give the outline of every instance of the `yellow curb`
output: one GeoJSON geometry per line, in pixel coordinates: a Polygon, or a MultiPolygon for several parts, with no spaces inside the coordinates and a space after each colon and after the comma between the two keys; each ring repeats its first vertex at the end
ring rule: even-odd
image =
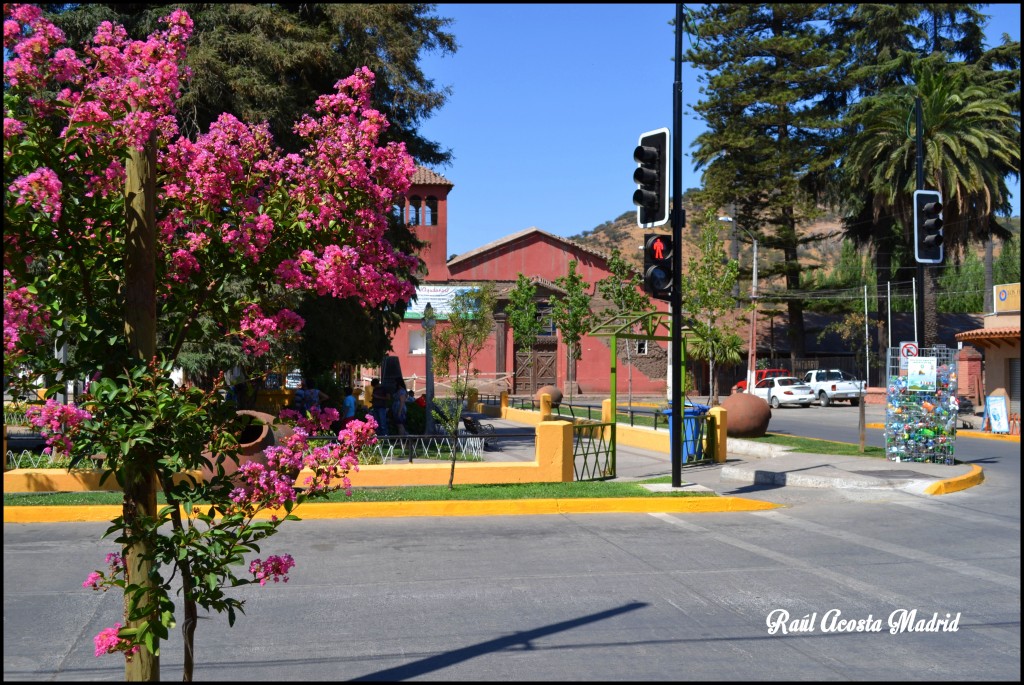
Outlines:
{"type": "MultiPolygon", "coordinates": [[[[1020,435],[996,434],[978,430],[967,429],[957,430],[957,436],[964,437],[978,438],[1001,441],[1020,442],[1020,435]]],[[[884,430],[887,426],[883,423],[866,423],[864,427],[874,429],[880,429],[884,430]]]]}
{"type": "MultiPolygon", "coordinates": [[[[487,516],[598,513],[703,513],[753,511],[773,509],[781,506],[773,503],[736,497],[711,497],[590,498],[558,499],[446,501],[307,503],[292,512],[304,519],[383,518],[425,516],[487,516]]],[[[121,505],[95,505],[91,506],[4,506],[4,523],[34,523],[108,521],[122,513],[121,505]]],[[[279,510],[262,512],[258,518],[283,517],[286,512],[279,510]]]]}
{"type": "Polygon", "coordinates": [[[46,523],[69,522],[93,522],[110,521],[123,513],[123,505],[79,505],[57,506],[46,505],[34,506],[20,506],[4,505],[3,510],[4,523],[46,523]]]}
{"type": "Polygon", "coordinates": [[[925,494],[934,495],[942,495],[966,489],[980,484],[984,481],[983,469],[976,464],[971,464],[971,471],[963,475],[939,481],[932,484],[925,489],[925,494]]]}

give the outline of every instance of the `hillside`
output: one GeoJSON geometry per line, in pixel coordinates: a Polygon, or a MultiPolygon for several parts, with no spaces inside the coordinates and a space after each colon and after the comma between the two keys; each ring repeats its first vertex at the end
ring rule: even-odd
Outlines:
{"type": "MultiPolygon", "coordinates": [[[[640,269],[643,264],[642,247],[644,234],[650,232],[671,233],[671,227],[666,225],[653,230],[641,228],[636,224],[636,211],[628,211],[613,220],[604,222],[593,229],[568,238],[587,246],[609,252],[617,247],[625,260],[640,269]]],[[[801,249],[801,263],[804,268],[816,268],[833,263],[842,246],[842,231],[839,216],[828,216],[814,223],[804,229],[816,235],[822,236],[822,240],[801,249]]],[[[740,242],[740,262],[747,270],[750,266],[750,245],[740,242]]],[[[692,221],[688,221],[684,233],[684,245],[694,246],[695,230],[692,221]]],[[[1005,222],[1020,237],[1020,217],[1014,217],[1005,222]]],[[[723,223],[722,239],[727,255],[730,249],[727,225],[723,223]]],[[[758,259],[777,260],[780,255],[770,252],[766,254],[761,252],[758,259]]],[[[984,249],[980,244],[977,248],[978,255],[983,257],[984,249]]],[[[688,216],[692,215],[694,209],[687,207],[688,216]]],[[[691,254],[687,249],[684,253],[684,262],[687,254],[691,254]]]]}
{"type": "MultiPolygon", "coordinates": [[[[584,245],[609,252],[617,247],[625,260],[639,268],[643,266],[642,246],[644,233],[671,233],[671,227],[667,225],[652,230],[639,227],[636,222],[636,211],[629,211],[590,230],[568,238],[584,245]]],[[[823,236],[823,240],[804,250],[805,265],[819,265],[823,255],[837,254],[841,245],[841,228],[837,217],[816,222],[810,225],[809,230],[814,234],[823,236]]],[[[684,245],[688,247],[695,245],[695,228],[692,222],[688,221],[684,233],[684,245]]],[[[740,262],[749,267],[750,245],[740,240],[740,262]]],[[[730,248],[727,224],[723,224],[722,238],[727,254],[730,248]]],[[[688,217],[693,212],[692,208],[687,208],[688,217]]],[[[687,249],[683,255],[689,254],[687,249]]]]}

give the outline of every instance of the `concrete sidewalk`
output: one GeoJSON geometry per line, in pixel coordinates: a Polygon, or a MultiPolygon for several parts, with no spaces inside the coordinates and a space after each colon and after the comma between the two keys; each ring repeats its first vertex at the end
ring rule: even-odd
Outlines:
{"type": "MultiPolygon", "coordinates": [[[[302,519],[434,516],[478,516],[568,513],[642,512],[677,512],[681,513],[747,511],[784,506],[778,502],[788,499],[785,488],[808,488],[842,490],[890,490],[922,495],[948,494],[980,484],[984,477],[981,467],[973,464],[946,465],[926,463],[894,462],[879,458],[800,453],[792,453],[786,448],[733,438],[728,438],[726,463],[683,466],[680,491],[712,491],[719,497],[522,500],[354,503],[309,503],[303,506],[302,519]]],[[[20,523],[109,520],[121,511],[121,506],[5,506],[4,523],[20,523]]],[[[485,461],[532,461],[535,457],[533,427],[497,418],[481,417],[484,422],[493,426],[501,449],[485,452],[485,461]]],[[[616,452],[616,481],[635,481],[673,475],[668,453],[618,445],[616,452]]],[[[645,486],[654,491],[674,490],[669,483],[645,486]]]]}
{"type": "MultiPolygon", "coordinates": [[[[895,462],[880,458],[802,453],[793,453],[787,448],[729,437],[727,444],[727,462],[722,464],[683,466],[682,479],[684,483],[723,494],[734,482],[739,484],[846,489],[893,489],[922,494],[945,494],[977,485],[983,481],[982,469],[976,465],[960,464],[951,465],[913,462],[895,462]]],[[[620,445],[616,449],[617,458],[616,471],[618,480],[639,480],[672,475],[671,464],[667,453],[620,445]]],[[[484,453],[487,461],[526,460],[533,458],[532,445],[529,440],[511,437],[498,443],[504,445],[501,451],[484,453]]],[[[497,418],[480,419],[494,426],[497,435],[522,433],[528,426],[497,418]]]]}

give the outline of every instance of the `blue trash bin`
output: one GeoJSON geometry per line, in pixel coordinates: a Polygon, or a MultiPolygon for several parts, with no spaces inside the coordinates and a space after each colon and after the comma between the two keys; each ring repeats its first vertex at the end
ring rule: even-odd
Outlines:
{"type": "MultiPolygon", "coordinates": [[[[682,421],[683,432],[682,457],[682,463],[701,460],[703,456],[703,434],[704,420],[698,418],[706,414],[711,409],[709,405],[686,403],[684,407],[684,413],[682,421]]],[[[669,423],[670,439],[670,447],[674,440],[674,431],[672,427],[672,407],[663,411],[669,423]]]]}

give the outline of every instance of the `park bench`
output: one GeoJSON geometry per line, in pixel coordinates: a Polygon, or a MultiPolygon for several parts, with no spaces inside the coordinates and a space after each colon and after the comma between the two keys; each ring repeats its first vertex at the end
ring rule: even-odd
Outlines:
{"type": "Polygon", "coordinates": [[[495,436],[495,430],[492,424],[485,424],[471,416],[463,415],[462,420],[467,432],[471,435],[484,438],[484,450],[500,450],[497,440],[491,436],[495,436]]]}

